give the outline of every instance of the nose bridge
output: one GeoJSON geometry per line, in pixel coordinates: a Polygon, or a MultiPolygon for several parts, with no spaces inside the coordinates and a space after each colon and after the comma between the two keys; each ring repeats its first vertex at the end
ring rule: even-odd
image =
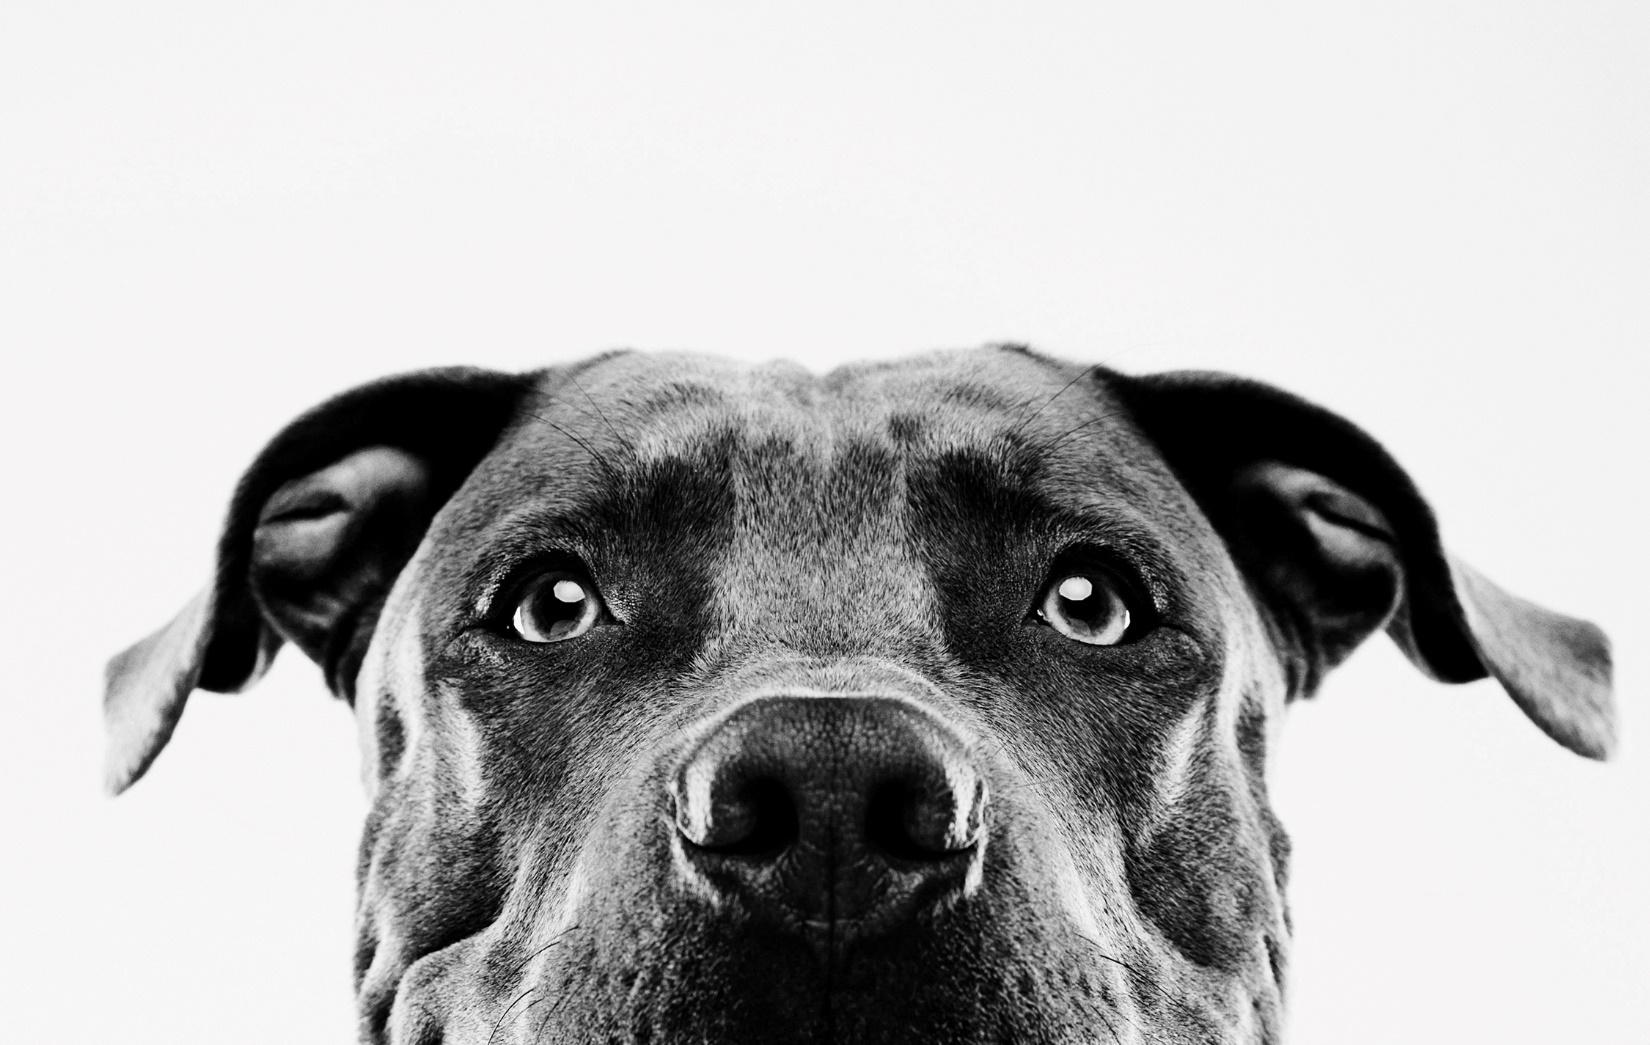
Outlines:
{"type": "Polygon", "coordinates": [[[809,540],[808,535],[764,529],[743,535],[730,550],[716,582],[717,618],[723,637],[733,641],[782,646],[808,656],[822,657],[896,653],[933,641],[937,635],[927,573],[907,553],[903,536],[885,532],[893,523],[883,523],[873,532],[862,532],[847,539],[809,540]]]}

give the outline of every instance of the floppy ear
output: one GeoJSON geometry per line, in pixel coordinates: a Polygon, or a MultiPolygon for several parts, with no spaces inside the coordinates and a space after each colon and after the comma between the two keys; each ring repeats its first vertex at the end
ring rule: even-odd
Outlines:
{"type": "Polygon", "coordinates": [[[355,675],[390,587],[419,544],[433,516],[495,442],[538,377],[453,367],[392,377],[342,394],[296,419],[263,450],[237,485],[219,544],[214,581],[167,626],[111,659],[107,668],[104,706],[107,731],[106,784],[116,794],[141,777],[168,740],[192,690],[237,691],[259,678],[283,641],[291,641],[322,667],[332,691],[352,700],[355,675]]]}
{"type": "Polygon", "coordinates": [[[1531,719],[1556,741],[1589,758],[1607,758],[1616,744],[1609,642],[1597,627],[1518,599],[1444,551],[1431,511],[1407,475],[1372,438],[1342,417],[1270,386],[1221,374],[1179,372],[1139,377],[1114,377],[1112,387],[1227,542],[1235,560],[1277,626],[1300,695],[1310,694],[1325,672],[1382,625],[1414,664],[1431,677],[1456,684],[1493,675],[1531,719]]]}

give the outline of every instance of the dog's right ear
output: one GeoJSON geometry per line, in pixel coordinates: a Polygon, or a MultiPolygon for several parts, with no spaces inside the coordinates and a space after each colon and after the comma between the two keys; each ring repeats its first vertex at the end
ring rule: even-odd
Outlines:
{"type": "Polygon", "coordinates": [[[169,739],[191,691],[236,692],[258,679],[283,641],[291,641],[321,666],[334,693],[351,699],[355,675],[390,587],[423,538],[433,516],[493,446],[541,374],[512,375],[464,367],[410,373],[366,385],[336,397],[296,419],[262,451],[237,485],[220,539],[214,581],[168,625],[109,661],[103,710],[107,730],[106,785],[116,795],[141,777],[169,739]]]}
{"type": "Polygon", "coordinates": [[[1309,695],[1323,675],[1376,629],[1384,628],[1416,667],[1440,681],[1460,684],[1493,675],[1530,719],[1557,742],[1586,757],[1607,758],[1617,743],[1609,641],[1598,627],[1515,597],[1445,551],[1432,511],[1407,474],[1373,438],[1344,418],[1274,387],[1226,375],[1188,371],[1133,377],[1111,374],[1107,382],[1221,535],[1261,603],[1270,608],[1290,666],[1293,695],[1309,695]]]}

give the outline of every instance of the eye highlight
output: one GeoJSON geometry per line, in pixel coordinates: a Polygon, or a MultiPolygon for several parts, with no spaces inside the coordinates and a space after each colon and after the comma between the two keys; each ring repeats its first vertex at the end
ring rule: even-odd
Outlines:
{"type": "Polygon", "coordinates": [[[587,576],[568,570],[556,570],[544,573],[533,579],[523,591],[512,615],[510,626],[514,634],[526,642],[540,644],[565,641],[582,635],[597,623],[602,613],[602,604],[587,576]]]}
{"type": "Polygon", "coordinates": [[[1068,638],[1090,645],[1109,646],[1134,638],[1145,615],[1131,610],[1131,592],[1106,569],[1088,566],[1074,566],[1056,571],[1036,610],[1037,617],[1068,638]]]}

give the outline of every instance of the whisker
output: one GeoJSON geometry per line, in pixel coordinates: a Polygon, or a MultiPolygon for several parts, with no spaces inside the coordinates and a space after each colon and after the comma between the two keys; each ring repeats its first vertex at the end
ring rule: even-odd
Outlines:
{"type": "Polygon", "coordinates": [[[545,1013],[533,1035],[535,1041],[542,1040],[542,1036],[550,1021],[556,1014],[570,995],[564,993],[558,997],[545,1013]]]}
{"type": "Polygon", "coordinates": [[[578,923],[573,923],[560,931],[549,941],[534,951],[515,968],[511,975],[511,979],[520,976],[527,966],[546,951],[560,943],[567,935],[579,927],[578,923]]]}
{"type": "Polygon", "coordinates": [[[515,998],[499,1016],[494,1025],[487,1041],[487,1045],[491,1045],[496,1037],[505,1020],[521,1001],[536,991],[537,987],[530,987],[515,998]]]}
{"type": "MultiPolygon", "coordinates": [[[[1104,1010],[1097,1010],[1097,1015],[1099,1015],[1106,1029],[1111,1036],[1113,1040],[1117,1045],[1121,1045],[1121,1038],[1111,1020],[1107,1018],[1104,1010]]],[[[1144,1033],[1136,1024],[1135,1029],[1144,1033]]]]}
{"type": "Polygon", "coordinates": [[[619,479],[619,474],[602,455],[585,440],[563,426],[536,413],[529,411],[528,416],[552,428],[565,436],[580,446],[604,472],[608,479],[616,483],[619,479]]]}
{"type": "Polygon", "coordinates": [[[1070,429],[1058,436],[1036,447],[1033,452],[1035,456],[1040,458],[1045,456],[1049,453],[1061,442],[1080,431],[1113,418],[1116,414],[1107,412],[1086,421],[1070,429]]]}
{"type": "Polygon", "coordinates": [[[551,1000],[546,995],[535,999],[522,1009],[520,1014],[518,1014],[518,1019],[525,1017],[526,1013],[536,1006],[551,1000]]]}
{"type": "Polygon", "coordinates": [[[1055,783],[1061,778],[1057,775],[1037,778],[1028,778],[1024,780],[1010,783],[1005,786],[1002,793],[1008,794],[1023,790],[1030,790],[1040,794],[1042,793],[1040,789],[1045,785],[1055,783]]]}
{"type": "Polygon", "coordinates": [[[612,424],[595,401],[584,388],[580,385],[575,377],[569,375],[568,379],[588,403],[602,422],[619,442],[623,446],[630,447],[629,442],[612,424]]]}
{"type": "Polygon", "coordinates": [[[1043,411],[1068,390],[1080,381],[1101,369],[1099,365],[1094,365],[1083,369],[1057,392],[1046,400],[1029,416],[1022,420],[1011,430],[1011,434],[1017,434],[1038,417],[1043,411]]]}
{"type": "Polygon", "coordinates": [[[1184,1015],[1192,1015],[1193,1011],[1184,1000],[1173,995],[1164,990],[1129,963],[1105,952],[1097,941],[1082,937],[1093,948],[1096,957],[1120,966],[1130,974],[1131,983],[1142,983],[1153,991],[1172,1007],[1177,1009],[1184,1015]]]}
{"type": "MultiPolygon", "coordinates": [[[[579,926],[577,922],[561,930],[548,942],[536,949],[514,968],[511,975],[512,979],[521,975],[534,960],[559,943],[571,932],[579,926]]],[[[493,1040],[511,1012],[522,1000],[539,989],[535,986],[527,989],[516,997],[498,1018],[488,1039],[488,1045],[492,1045],[493,1040]]],[[[525,1006],[523,1013],[546,999],[541,998],[525,1006]]]]}

